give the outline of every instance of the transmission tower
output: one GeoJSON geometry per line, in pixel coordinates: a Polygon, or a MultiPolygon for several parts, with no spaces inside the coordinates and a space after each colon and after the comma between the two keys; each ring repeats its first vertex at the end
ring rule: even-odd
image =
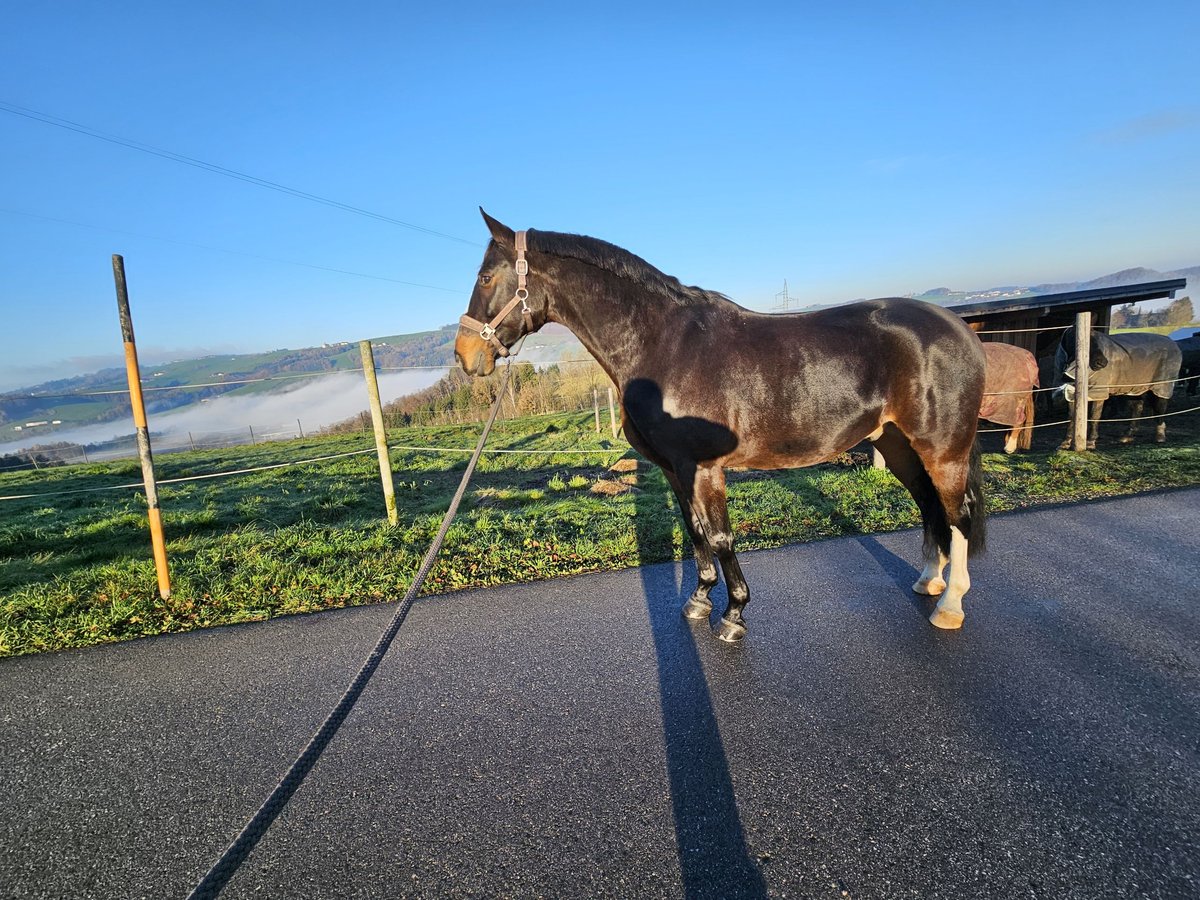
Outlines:
{"type": "Polygon", "coordinates": [[[798,299],[790,296],[786,279],[785,278],[783,290],[775,294],[775,304],[772,309],[773,313],[788,312],[795,305],[799,303],[798,299]]]}

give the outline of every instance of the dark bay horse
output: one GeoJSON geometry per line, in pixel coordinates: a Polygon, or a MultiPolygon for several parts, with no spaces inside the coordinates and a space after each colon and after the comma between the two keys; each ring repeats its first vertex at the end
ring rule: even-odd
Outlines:
{"type": "MultiPolygon", "coordinates": [[[[1095,449],[1099,423],[1107,399],[1112,396],[1127,396],[1131,398],[1128,432],[1119,440],[1123,443],[1132,442],[1147,398],[1151,400],[1153,415],[1159,417],[1155,430],[1156,442],[1165,442],[1167,425],[1164,417],[1180,371],[1182,354],[1177,344],[1166,336],[1153,333],[1134,332],[1111,335],[1093,329],[1090,336],[1089,349],[1087,449],[1095,449]]],[[[1076,368],[1076,332],[1073,326],[1065,330],[1056,353],[1056,367],[1074,418],[1076,368]]],[[[1071,425],[1060,449],[1067,449],[1072,442],[1071,425]]]]}
{"type": "Polygon", "coordinates": [[[716,634],[725,641],[739,641],[747,632],[743,612],[750,594],[736,556],[726,501],[725,468],[777,469],[808,466],[831,459],[866,438],[874,443],[895,475],[913,495],[923,518],[925,566],[913,590],[939,599],[929,621],[941,628],[958,628],[963,620],[962,599],[970,584],[966,558],[983,548],[985,513],[976,430],[984,383],[984,352],[978,339],[958,317],[937,306],[907,299],[874,300],[808,313],[769,315],[746,310],[720,294],[686,286],[627,251],[592,237],[540,231],[515,232],[483,213],[492,236],[454,346],[457,359],[468,374],[487,375],[522,335],[552,321],[568,326],[601,365],[619,390],[626,436],[636,450],[663,470],[675,493],[695,551],[699,583],[682,611],[690,619],[708,619],[719,560],[730,599],[716,634]]]}

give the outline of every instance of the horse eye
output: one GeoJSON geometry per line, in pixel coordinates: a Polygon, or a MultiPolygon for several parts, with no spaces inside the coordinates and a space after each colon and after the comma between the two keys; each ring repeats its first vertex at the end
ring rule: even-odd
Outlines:
{"type": "Polygon", "coordinates": [[[492,275],[481,275],[479,280],[481,285],[486,286],[490,284],[492,279],[492,275]]]}

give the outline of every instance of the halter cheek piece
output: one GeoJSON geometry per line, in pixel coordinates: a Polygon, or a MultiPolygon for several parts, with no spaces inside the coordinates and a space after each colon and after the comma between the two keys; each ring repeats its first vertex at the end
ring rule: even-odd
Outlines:
{"type": "Polygon", "coordinates": [[[460,316],[460,326],[479,333],[482,338],[492,344],[498,356],[507,357],[510,351],[499,340],[496,335],[496,329],[519,303],[527,332],[533,331],[532,311],[527,302],[529,294],[527,287],[528,264],[525,258],[527,246],[525,231],[517,231],[515,238],[516,257],[515,268],[518,280],[518,286],[514,296],[487,325],[467,315],[460,316]]]}

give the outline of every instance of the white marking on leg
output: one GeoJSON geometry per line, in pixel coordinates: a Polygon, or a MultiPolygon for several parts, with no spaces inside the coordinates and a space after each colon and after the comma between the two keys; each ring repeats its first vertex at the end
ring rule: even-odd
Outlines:
{"type": "Polygon", "coordinates": [[[1014,453],[1017,447],[1018,437],[1018,429],[1015,429],[1009,433],[1005,440],[1004,451],[1006,454],[1010,454],[1014,453]]]}
{"type": "Polygon", "coordinates": [[[955,629],[961,627],[964,617],[962,606],[962,598],[970,587],[970,579],[967,567],[968,545],[967,539],[957,527],[951,527],[950,566],[947,586],[930,618],[931,623],[940,628],[955,629]]]}
{"type": "Polygon", "coordinates": [[[942,575],[944,569],[949,559],[940,549],[935,547],[931,553],[926,556],[924,567],[918,580],[912,586],[913,591],[920,594],[931,596],[938,596],[946,589],[946,583],[942,575]]]}

